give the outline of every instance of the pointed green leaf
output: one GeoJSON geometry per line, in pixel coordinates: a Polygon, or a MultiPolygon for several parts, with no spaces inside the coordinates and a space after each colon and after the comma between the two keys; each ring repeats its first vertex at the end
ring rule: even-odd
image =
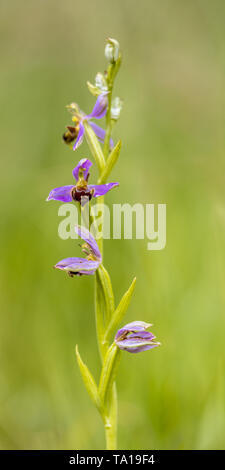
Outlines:
{"type": "Polygon", "coordinates": [[[106,351],[107,347],[107,343],[104,340],[105,324],[104,320],[106,307],[104,295],[100,278],[98,270],[96,272],[96,278],[95,299],[95,308],[96,328],[100,355],[102,359],[104,358],[106,351]]]}
{"type": "Polygon", "coordinates": [[[136,282],[136,278],[134,278],[129,288],[125,293],[121,300],[112,317],[106,332],[105,335],[105,341],[107,342],[114,330],[118,327],[124,316],[130,303],[134,290],[136,282]]]}
{"type": "Polygon", "coordinates": [[[111,392],[113,383],[114,383],[120,361],[121,353],[120,349],[113,343],[108,349],[103,363],[102,370],[100,378],[99,387],[99,396],[101,401],[105,404],[110,392],[111,392]]]}
{"type": "Polygon", "coordinates": [[[105,184],[111,172],[119,157],[122,143],[121,144],[121,140],[118,141],[118,142],[111,152],[108,158],[104,169],[98,181],[98,184],[105,184]]]}
{"type": "Polygon", "coordinates": [[[101,413],[102,411],[102,405],[101,401],[99,397],[97,386],[93,377],[85,363],[82,360],[78,350],[78,346],[76,344],[76,351],[75,349],[77,361],[79,366],[82,378],[89,395],[97,408],[101,413]]]}
{"type": "Polygon", "coordinates": [[[104,297],[106,309],[106,325],[109,322],[115,309],[114,296],[110,277],[107,271],[104,267],[103,265],[100,265],[98,269],[99,280],[100,280],[104,297]]]}

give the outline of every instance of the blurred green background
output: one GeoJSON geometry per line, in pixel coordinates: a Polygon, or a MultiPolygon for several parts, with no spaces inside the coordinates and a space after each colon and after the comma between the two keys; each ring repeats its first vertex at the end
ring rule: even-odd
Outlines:
{"type": "Polygon", "coordinates": [[[58,236],[58,202],[46,203],[45,198],[53,187],[71,183],[71,171],[79,159],[89,155],[86,143],[74,154],[62,142],[61,137],[64,127],[70,120],[64,105],[76,100],[87,113],[93,108],[94,99],[86,89],[86,80],[93,81],[96,73],[105,69],[104,47],[106,36],[118,38],[123,52],[123,63],[116,85],[116,93],[125,101],[122,116],[114,132],[115,141],[121,137],[123,144],[120,160],[112,175],[112,181],[120,180],[120,188],[107,195],[107,203],[167,203],[167,246],[163,251],[147,252],[147,240],[105,240],[105,266],[111,272],[117,303],[135,274],[138,280],[135,295],[127,315],[127,321],[144,320],[154,323],[153,330],[163,345],[147,353],[136,355],[123,354],[118,380],[119,400],[119,449],[209,449],[225,447],[224,366],[225,247],[224,134],[225,35],[224,31],[225,3],[221,0],[164,0],[157,2],[153,0],[75,1],[30,0],[12,1],[1,0],[0,12],[1,38],[0,112],[1,116],[1,274],[0,383],[0,448],[5,449],[104,449],[104,436],[101,421],[84,388],[74,357],[74,345],[78,343],[81,354],[97,379],[100,366],[95,338],[93,300],[93,278],[71,278],[51,268],[57,261],[67,256],[80,256],[80,249],[76,241],[63,241],[58,236]]]}

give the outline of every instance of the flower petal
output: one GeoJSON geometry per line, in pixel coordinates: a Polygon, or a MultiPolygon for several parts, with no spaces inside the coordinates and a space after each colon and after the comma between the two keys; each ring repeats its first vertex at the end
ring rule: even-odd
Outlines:
{"type": "MultiPolygon", "coordinates": [[[[101,143],[104,143],[105,137],[105,130],[103,129],[95,123],[93,122],[88,123],[90,124],[96,135],[101,143]]],[[[112,149],[114,147],[114,143],[112,138],[110,138],[110,148],[112,149]]]]}
{"type": "Polygon", "coordinates": [[[80,146],[83,141],[84,135],[84,126],[82,122],[83,121],[80,121],[79,126],[79,130],[77,138],[74,145],[73,146],[73,150],[75,150],[80,146]]]}
{"type": "Polygon", "coordinates": [[[84,159],[81,159],[76,167],[74,168],[72,173],[73,173],[74,178],[78,181],[79,177],[79,169],[81,168],[85,170],[84,173],[84,178],[86,181],[89,172],[89,168],[92,166],[92,162],[88,159],[82,158],[84,159]]]}
{"type": "Polygon", "coordinates": [[[100,252],[96,241],[90,232],[84,227],[83,227],[76,225],[75,228],[76,233],[88,244],[97,260],[100,261],[102,260],[101,254],[100,252]]]}
{"type": "Polygon", "coordinates": [[[76,263],[82,263],[84,260],[84,258],[74,257],[68,257],[70,258],[66,258],[58,262],[55,266],[56,268],[64,270],[67,266],[75,262],[76,263]]]}
{"type": "Polygon", "coordinates": [[[116,336],[116,338],[120,331],[123,332],[120,334],[123,334],[125,332],[132,332],[134,333],[140,331],[144,331],[148,328],[152,326],[152,324],[141,321],[135,321],[130,323],[129,323],[124,326],[123,327],[123,328],[118,331],[116,336]]]}
{"type": "Polygon", "coordinates": [[[132,333],[129,332],[134,330],[128,330],[124,327],[118,331],[114,339],[120,341],[120,338],[126,338],[124,337],[131,338],[143,338],[151,340],[155,339],[155,336],[150,332],[148,332],[142,329],[142,330],[132,333]]]}
{"type": "Polygon", "coordinates": [[[72,200],[71,191],[74,186],[72,185],[68,185],[66,186],[58,187],[52,190],[49,195],[47,199],[47,201],[52,200],[50,199],[57,200],[64,202],[71,202],[72,200]]]}
{"type": "Polygon", "coordinates": [[[106,115],[108,104],[108,100],[107,96],[108,92],[103,92],[105,93],[100,94],[97,99],[91,114],[87,115],[86,114],[86,119],[92,119],[90,118],[100,119],[106,115]]]}
{"type": "Polygon", "coordinates": [[[88,185],[89,190],[90,189],[94,189],[94,192],[93,197],[97,197],[101,196],[105,194],[110,190],[115,187],[119,185],[119,183],[105,183],[107,184],[99,185],[88,185]]]}
{"type": "Polygon", "coordinates": [[[127,351],[131,353],[136,353],[148,350],[153,348],[159,345],[161,343],[155,343],[150,340],[144,340],[140,341],[140,339],[136,338],[137,339],[133,338],[127,337],[129,338],[119,341],[116,342],[117,346],[122,350],[123,350],[127,351]]]}
{"type": "Polygon", "coordinates": [[[99,261],[89,260],[83,258],[79,258],[75,257],[73,258],[67,258],[63,260],[62,260],[55,265],[55,269],[56,268],[69,272],[76,274],[94,274],[99,265],[99,261]]]}

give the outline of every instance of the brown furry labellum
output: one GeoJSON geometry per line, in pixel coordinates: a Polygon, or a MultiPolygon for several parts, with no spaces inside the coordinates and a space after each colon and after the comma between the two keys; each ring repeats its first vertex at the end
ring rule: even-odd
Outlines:
{"type": "Polygon", "coordinates": [[[94,190],[92,189],[87,188],[89,187],[84,188],[80,188],[75,186],[76,187],[72,188],[71,193],[73,200],[74,200],[81,203],[81,199],[84,198],[87,200],[91,200],[93,196],[94,192],[94,190]]]}
{"type": "Polygon", "coordinates": [[[77,126],[67,126],[67,130],[63,135],[62,137],[64,141],[66,144],[70,144],[72,142],[77,138],[79,130],[79,125],[77,126]]]}

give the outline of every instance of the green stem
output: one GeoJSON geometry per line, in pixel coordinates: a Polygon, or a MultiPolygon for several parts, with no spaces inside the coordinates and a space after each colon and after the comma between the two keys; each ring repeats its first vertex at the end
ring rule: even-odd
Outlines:
{"type": "Polygon", "coordinates": [[[116,450],[117,448],[117,396],[116,385],[114,381],[113,387],[111,391],[110,406],[110,414],[108,420],[106,420],[104,425],[105,429],[106,449],[107,450],[116,450]]]}
{"type": "Polygon", "coordinates": [[[110,420],[111,426],[110,430],[107,430],[106,435],[106,440],[107,450],[116,450],[117,446],[117,417],[118,413],[117,396],[116,384],[114,381],[113,387],[111,393],[111,397],[110,416],[110,420]]]}
{"type": "MultiPolygon", "coordinates": [[[[102,256],[102,261],[103,259],[103,239],[102,237],[97,240],[99,248],[100,251],[102,256]]],[[[98,196],[98,204],[102,205],[103,207],[104,203],[104,196],[100,196],[99,198],[98,196]]],[[[103,220],[104,218],[104,213],[103,211],[102,218],[103,220]]],[[[103,230],[103,227],[102,228],[103,230]]]]}
{"type": "MultiPolygon", "coordinates": [[[[114,382],[109,398],[108,402],[109,410],[109,423],[105,427],[106,449],[109,450],[117,450],[117,419],[118,409],[117,398],[116,383],[114,382]]],[[[112,92],[114,79],[112,77],[113,74],[109,74],[109,81],[108,85],[109,89],[108,102],[108,108],[106,116],[106,131],[104,144],[103,151],[106,162],[109,156],[110,146],[110,141],[112,129],[111,114],[112,92]]],[[[104,169],[101,173],[100,178],[104,174],[104,169]]]]}
{"type": "MultiPolygon", "coordinates": [[[[108,87],[109,91],[108,98],[108,108],[106,116],[106,130],[105,139],[103,147],[103,153],[99,143],[89,125],[85,122],[85,127],[88,144],[98,166],[100,180],[103,175],[105,170],[105,163],[109,156],[111,132],[112,132],[111,110],[112,92],[115,75],[114,67],[110,66],[108,77],[108,87]]],[[[112,385],[107,397],[107,401],[105,404],[105,411],[102,416],[104,425],[106,440],[106,450],[115,450],[117,446],[117,400],[116,387],[115,382],[112,385]]],[[[104,363],[104,358],[106,357],[107,345],[104,341],[105,334],[107,325],[110,319],[109,317],[106,324],[104,316],[104,303],[103,294],[105,285],[102,286],[101,273],[96,272],[95,299],[96,328],[97,332],[97,338],[102,364],[104,363]]],[[[98,245],[103,258],[103,238],[101,237],[98,241],[98,245]]],[[[112,298],[109,299],[108,311],[111,311],[112,298]]],[[[104,196],[98,199],[100,203],[104,204],[104,196]]],[[[104,281],[107,282],[107,276],[104,271],[104,281]]],[[[104,177],[106,180],[106,175],[104,177]]]]}

